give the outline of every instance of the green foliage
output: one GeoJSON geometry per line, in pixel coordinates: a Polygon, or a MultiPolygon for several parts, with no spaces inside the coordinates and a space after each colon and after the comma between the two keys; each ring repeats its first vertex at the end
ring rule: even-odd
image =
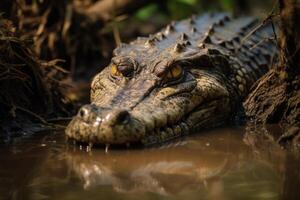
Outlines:
{"type": "Polygon", "coordinates": [[[175,20],[184,18],[191,15],[191,14],[198,13],[202,10],[200,0],[166,0],[164,1],[163,1],[159,4],[151,4],[142,8],[136,12],[135,16],[138,20],[142,21],[146,21],[154,17],[157,19],[158,18],[168,21],[171,19],[175,19],[175,20]]]}
{"type": "Polygon", "coordinates": [[[224,11],[232,11],[234,7],[235,0],[219,0],[218,2],[221,6],[224,11]]]}
{"type": "Polygon", "coordinates": [[[170,14],[170,17],[173,19],[181,19],[191,15],[191,14],[198,13],[200,9],[200,5],[198,0],[168,0],[166,4],[166,8],[167,7],[170,14]]]}
{"type": "MultiPolygon", "coordinates": [[[[167,21],[180,19],[185,18],[193,14],[208,12],[234,12],[241,12],[246,10],[241,11],[241,5],[243,5],[243,1],[235,0],[163,0],[158,3],[154,3],[144,7],[138,11],[135,16],[139,20],[146,21],[154,17],[157,19],[157,16],[163,16],[163,19],[167,21]]],[[[271,9],[274,4],[274,0],[267,0],[263,1],[259,0],[249,0],[244,2],[250,6],[243,8],[250,12],[257,10],[267,10],[271,9]]],[[[300,2],[300,0],[296,1],[300,2]]]]}
{"type": "Polygon", "coordinates": [[[154,14],[158,12],[158,5],[156,4],[151,4],[149,5],[144,7],[136,12],[135,17],[140,20],[143,21],[144,21],[150,18],[154,14]]]}
{"type": "MultiPolygon", "coordinates": [[[[193,5],[192,6],[197,4],[198,2],[198,0],[177,0],[178,3],[179,2],[181,2],[189,5],[193,5]]],[[[172,2],[177,2],[175,1],[172,2]]]]}
{"type": "Polygon", "coordinates": [[[167,0],[159,2],[161,4],[156,4],[154,3],[144,7],[137,11],[135,15],[136,19],[142,21],[146,21],[154,17],[157,19],[158,16],[162,17],[164,20],[168,21],[172,19],[176,20],[188,17],[190,15],[204,12],[217,11],[232,11],[233,9],[235,0],[213,0],[208,3],[204,0],[167,0]]]}

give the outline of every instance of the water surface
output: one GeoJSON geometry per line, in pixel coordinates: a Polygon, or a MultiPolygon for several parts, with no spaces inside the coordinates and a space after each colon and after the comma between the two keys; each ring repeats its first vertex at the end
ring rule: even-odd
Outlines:
{"type": "Polygon", "coordinates": [[[11,145],[2,146],[0,152],[0,199],[81,199],[198,199],[216,199],[220,200],[243,199],[297,199],[300,186],[298,178],[300,171],[299,159],[289,153],[284,152],[280,147],[262,142],[258,144],[255,137],[242,127],[225,128],[199,133],[178,141],[163,146],[143,149],[110,149],[107,153],[102,149],[94,148],[88,152],[85,146],[74,146],[66,143],[62,132],[51,133],[46,136],[33,137],[16,141],[11,145]]]}

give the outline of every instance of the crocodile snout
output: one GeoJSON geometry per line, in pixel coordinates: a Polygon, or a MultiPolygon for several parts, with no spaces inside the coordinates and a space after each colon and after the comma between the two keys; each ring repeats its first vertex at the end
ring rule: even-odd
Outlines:
{"type": "Polygon", "coordinates": [[[124,125],[128,123],[130,120],[131,116],[129,112],[127,110],[123,109],[108,109],[100,108],[92,104],[89,104],[84,106],[79,110],[78,114],[78,118],[84,122],[86,123],[103,122],[110,124],[110,126],[120,125],[124,125]]]}
{"type": "Polygon", "coordinates": [[[66,133],[68,137],[77,140],[89,142],[100,143],[116,143],[133,142],[138,140],[144,133],[144,125],[139,121],[134,118],[128,110],[119,108],[103,108],[93,104],[89,104],[83,106],[78,112],[77,116],[73,119],[66,129],[66,133]]]}

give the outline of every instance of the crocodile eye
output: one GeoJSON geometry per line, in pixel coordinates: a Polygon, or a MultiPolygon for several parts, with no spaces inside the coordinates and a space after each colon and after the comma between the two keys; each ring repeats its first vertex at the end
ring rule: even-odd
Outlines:
{"type": "Polygon", "coordinates": [[[168,79],[176,79],[180,78],[183,74],[183,70],[181,66],[177,65],[176,65],[173,67],[167,72],[166,77],[168,79]]]}
{"type": "Polygon", "coordinates": [[[111,70],[111,74],[114,76],[122,76],[122,74],[118,69],[117,65],[113,64],[112,63],[111,70]]]}
{"type": "Polygon", "coordinates": [[[127,63],[123,64],[119,64],[117,65],[113,63],[111,67],[111,74],[114,76],[121,76],[125,77],[129,78],[127,77],[132,77],[134,70],[134,66],[131,64],[127,63]]]}

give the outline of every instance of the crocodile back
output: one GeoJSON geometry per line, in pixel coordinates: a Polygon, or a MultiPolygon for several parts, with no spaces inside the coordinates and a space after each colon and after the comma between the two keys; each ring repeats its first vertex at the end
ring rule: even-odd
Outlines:
{"type": "Polygon", "coordinates": [[[241,97],[245,96],[255,81],[271,68],[273,58],[276,57],[277,49],[273,40],[274,36],[274,31],[269,23],[261,24],[257,19],[250,17],[231,18],[228,14],[224,13],[213,14],[209,13],[200,16],[193,16],[188,19],[176,22],[172,22],[162,30],[148,37],[140,37],[129,44],[123,44],[114,51],[114,55],[132,55],[136,61],[146,66],[165,60],[185,58],[185,59],[195,63],[199,68],[210,67],[215,69],[226,76],[229,82],[241,97]]]}

